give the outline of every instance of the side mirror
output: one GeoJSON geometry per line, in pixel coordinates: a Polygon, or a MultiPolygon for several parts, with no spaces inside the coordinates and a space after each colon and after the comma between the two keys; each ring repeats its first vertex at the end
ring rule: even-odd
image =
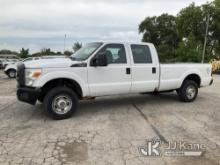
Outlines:
{"type": "Polygon", "coordinates": [[[107,66],[107,56],[105,52],[101,53],[99,53],[92,61],[92,66],[107,66]]]}

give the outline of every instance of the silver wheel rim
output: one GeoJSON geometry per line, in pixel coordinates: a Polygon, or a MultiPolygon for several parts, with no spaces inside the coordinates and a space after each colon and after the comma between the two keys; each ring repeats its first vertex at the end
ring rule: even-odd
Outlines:
{"type": "Polygon", "coordinates": [[[15,72],[11,71],[9,73],[10,78],[11,77],[15,77],[15,72]]]}
{"type": "Polygon", "coordinates": [[[72,106],[72,101],[70,97],[65,95],[60,95],[58,96],[53,99],[52,106],[53,111],[57,114],[61,114],[62,115],[67,113],[71,110],[72,106]]]}
{"type": "Polygon", "coordinates": [[[191,100],[192,99],[195,97],[196,93],[196,89],[193,85],[189,85],[191,86],[188,86],[186,90],[186,94],[187,98],[191,100]]]}

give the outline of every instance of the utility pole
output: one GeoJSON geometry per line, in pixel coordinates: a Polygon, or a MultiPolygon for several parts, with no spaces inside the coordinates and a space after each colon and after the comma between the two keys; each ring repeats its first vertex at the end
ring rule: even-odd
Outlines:
{"type": "Polygon", "coordinates": [[[202,59],[202,63],[204,63],[205,55],[206,47],[207,43],[207,39],[209,27],[210,15],[211,14],[208,14],[207,19],[206,29],[205,38],[203,50],[202,59]]]}
{"type": "Polygon", "coordinates": [[[66,46],[66,35],[65,33],[64,40],[64,51],[62,52],[65,52],[66,46]]]}

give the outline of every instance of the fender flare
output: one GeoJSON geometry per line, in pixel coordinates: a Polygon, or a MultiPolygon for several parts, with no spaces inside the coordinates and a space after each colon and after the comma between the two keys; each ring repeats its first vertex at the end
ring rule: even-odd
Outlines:
{"type": "Polygon", "coordinates": [[[6,70],[4,70],[6,73],[11,70],[14,70],[16,72],[18,71],[14,68],[9,68],[6,70]]]}
{"type": "Polygon", "coordinates": [[[89,90],[88,83],[87,85],[85,81],[84,81],[77,75],[72,72],[64,71],[58,71],[54,72],[50,72],[45,74],[37,80],[34,84],[35,87],[40,88],[44,86],[44,85],[50,81],[57,79],[69,79],[74,81],[78,83],[80,86],[82,90],[82,95],[83,97],[88,95],[89,94],[89,90]]]}
{"type": "Polygon", "coordinates": [[[182,75],[180,80],[181,80],[178,85],[180,88],[182,84],[187,77],[191,75],[197,75],[200,79],[200,81],[202,81],[201,76],[202,78],[201,74],[202,75],[200,71],[195,69],[193,70],[189,70],[191,71],[186,72],[182,75]]]}

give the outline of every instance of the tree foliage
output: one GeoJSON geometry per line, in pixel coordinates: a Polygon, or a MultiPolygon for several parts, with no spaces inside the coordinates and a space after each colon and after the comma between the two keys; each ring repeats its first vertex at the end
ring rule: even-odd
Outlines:
{"type": "Polygon", "coordinates": [[[41,55],[45,55],[43,56],[48,55],[54,55],[55,53],[56,52],[52,52],[50,48],[42,48],[41,51],[41,55]]]}
{"type": "Polygon", "coordinates": [[[29,49],[24,49],[23,47],[20,51],[19,56],[21,58],[27,58],[29,55],[29,49]]]}
{"type": "Polygon", "coordinates": [[[35,57],[45,56],[56,55],[64,55],[62,53],[58,51],[58,52],[53,51],[49,48],[42,48],[40,52],[33,53],[32,56],[35,57]]]}
{"type": "Polygon", "coordinates": [[[139,31],[143,36],[142,40],[145,42],[150,42],[154,43],[158,50],[159,55],[161,62],[170,62],[175,61],[180,62],[184,61],[191,62],[197,62],[201,61],[202,56],[202,52],[208,16],[210,21],[208,34],[205,60],[208,61],[213,58],[219,58],[220,50],[220,0],[215,0],[214,2],[208,3],[197,7],[194,3],[183,9],[175,16],[164,14],[160,16],[148,17],[139,25],[139,31]]]}
{"type": "Polygon", "coordinates": [[[0,49],[0,54],[5,54],[18,55],[18,52],[5,49],[1,50],[0,49]]]}
{"type": "Polygon", "coordinates": [[[20,57],[21,58],[27,58],[29,55],[33,57],[47,56],[54,55],[64,55],[69,56],[73,54],[73,52],[74,50],[74,52],[78,50],[82,47],[82,43],[78,42],[75,42],[73,46],[73,51],[68,50],[64,51],[65,52],[58,51],[54,51],[49,48],[44,47],[38,52],[34,52],[36,53],[29,54],[29,49],[22,48],[18,54],[18,52],[5,49],[0,50],[0,54],[12,55],[16,55],[20,57]]]}
{"type": "Polygon", "coordinates": [[[75,52],[81,48],[82,47],[82,43],[77,42],[75,43],[74,43],[73,47],[72,47],[74,52],[75,52]]]}
{"type": "Polygon", "coordinates": [[[64,55],[69,56],[73,54],[73,52],[71,51],[66,50],[64,53],[64,55]]]}
{"type": "Polygon", "coordinates": [[[166,14],[164,14],[158,17],[147,17],[139,26],[139,32],[142,33],[143,33],[143,37],[142,41],[145,41],[154,43],[160,53],[160,60],[162,61],[166,60],[164,59],[169,56],[171,59],[175,57],[175,49],[177,48],[180,38],[178,37],[176,23],[176,19],[174,16],[166,14]]]}
{"type": "Polygon", "coordinates": [[[187,62],[201,62],[202,54],[202,46],[201,42],[197,40],[193,33],[190,33],[188,37],[184,40],[180,42],[177,51],[177,56],[176,61],[187,62]]]}

